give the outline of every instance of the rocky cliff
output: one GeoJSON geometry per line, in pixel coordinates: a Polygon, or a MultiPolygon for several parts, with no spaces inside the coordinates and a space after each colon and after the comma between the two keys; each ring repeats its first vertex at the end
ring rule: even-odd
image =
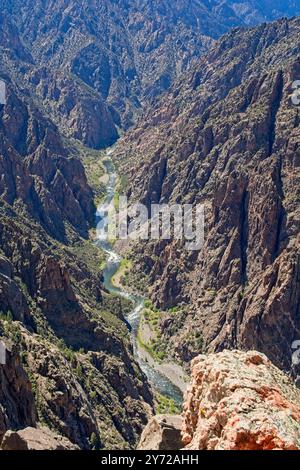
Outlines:
{"type": "Polygon", "coordinates": [[[267,357],[254,351],[249,351],[245,353],[237,351],[225,351],[218,354],[197,357],[192,363],[192,383],[185,400],[183,418],[183,442],[186,449],[219,450],[300,450],[300,393],[288,377],[271,364],[267,357]]]}
{"type": "MultiPolygon", "coordinates": [[[[103,257],[87,238],[94,219],[95,210],[92,191],[87,182],[83,165],[74,151],[74,145],[62,135],[45,110],[43,103],[36,101],[22,82],[20,68],[30,66],[32,59],[17,32],[5,17],[0,17],[2,23],[0,48],[6,58],[1,65],[1,76],[6,82],[6,104],[0,106],[0,338],[6,345],[6,364],[0,364],[0,442],[5,436],[4,446],[9,449],[14,445],[26,446],[27,432],[23,435],[10,434],[26,428],[48,427],[68,440],[58,440],[57,446],[68,441],[82,449],[101,448],[129,448],[134,446],[153,404],[152,393],[145,377],[134,360],[129,334],[123,315],[126,307],[102,291],[102,274],[100,268],[103,257]]],[[[40,444],[36,440],[35,432],[28,431],[28,447],[39,446],[46,438],[41,437],[40,444]]],[[[55,448],[54,440],[48,436],[55,448]]]]}
{"type": "MultiPolygon", "coordinates": [[[[0,440],[5,448],[40,448],[47,439],[52,448],[121,449],[134,447],[153,406],[153,397],[146,378],[135,361],[124,316],[129,304],[117,301],[103,291],[99,251],[86,241],[94,213],[93,194],[87,182],[77,141],[97,150],[116,141],[119,132],[133,124],[141,110],[172,86],[171,91],[128,139],[120,161],[132,184],[132,195],[144,201],[198,201],[206,204],[208,221],[205,253],[187,255],[178,247],[166,243],[140,247],[139,259],[143,262],[157,305],[166,308],[191,299],[189,310],[166,319],[161,331],[170,353],[185,361],[199,353],[199,343],[205,350],[239,346],[262,349],[282,367],[290,368],[291,341],[298,335],[299,281],[298,238],[298,110],[290,106],[291,81],[299,77],[299,20],[285,21],[246,32],[236,31],[226,36],[202,60],[198,59],[219,36],[233,26],[250,24],[282,15],[279,4],[270,9],[269,2],[208,2],[119,0],[100,2],[64,0],[57,2],[3,0],[0,15],[0,79],[7,83],[7,103],[0,106],[0,336],[6,347],[7,364],[0,365],[0,440]],[[182,71],[190,68],[187,77],[172,85],[182,71]],[[130,175],[129,165],[137,172],[130,175]],[[25,400],[19,401],[19,390],[25,400]]],[[[292,1],[288,13],[296,13],[292,1]]]]}
{"type": "Polygon", "coordinates": [[[300,289],[299,280],[299,140],[299,108],[292,103],[293,82],[300,77],[299,51],[300,19],[283,20],[246,31],[236,30],[226,35],[199,62],[192,73],[188,73],[156,107],[148,112],[133,131],[123,139],[116,153],[116,160],[122,171],[128,173],[128,194],[131,201],[139,201],[149,206],[153,203],[203,204],[205,211],[205,240],[203,250],[188,252],[183,245],[174,241],[151,241],[134,246],[132,256],[139,260],[141,271],[147,272],[153,301],[163,310],[182,304],[186,306],[181,313],[172,313],[161,324],[161,332],[172,356],[186,362],[199,353],[199,347],[204,351],[218,351],[224,348],[256,349],[265,353],[278,366],[286,370],[292,369],[292,344],[300,335],[299,310],[300,289]]]}
{"type": "Polygon", "coordinates": [[[13,72],[20,74],[23,84],[38,101],[42,102],[51,118],[67,135],[80,139],[83,143],[96,148],[107,146],[117,139],[119,128],[126,129],[134,123],[142,108],[170,87],[174,80],[208,49],[213,41],[232,27],[253,24],[287,15],[300,14],[299,6],[289,0],[283,8],[280,2],[270,2],[219,0],[212,2],[203,1],[171,0],[148,1],[142,0],[106,0],[101,2],[82,0],[62,0],[56,2],[4,0],[1,21],[6,48],[3,61],[13,53],[17,58],[13,72]],[[20,67],[20,59],[27,62],[20,67]]]}
{"type": "Polygon", "coordinates": [[[170,450],[175,448],[189,450],[300,450],[300,392],[288,377],[273,365],[266,356],[255,351],[225,351],[221,353],[198,356],[192,362],[192,381],[185,398],[183,416],[160,416],[152,418],[143,433],[139,448],[146,450],[170,450]]]}
{"type": "Polygon", "coordinates": [[[134,444],[151,409],[152,397],[147,381],[134,360],[128,331],[123,320],[123,307],[101,289],[102,277],[100,269],[101,257],[97,249],[80,237],[87,234],[93,206],[92,193],[87,184],[81,162],[67,154],[67,149],[59,145],[59,133],[51,133],[51,126],[44,128],[45,122],[41,117],[27,125],[22,121],[26,108],[24,102],[17,100],[12,109],[10,96],[7,105],[1,108],[0,131],[0,163],[2,170],[0,208],[0,338],[13,346],[12,354],[7,350],[8,363],[0,366],[1,411],[1,436],[6,432],[42,424],[51,428],[81,448],[128,448],[134,444]],[[14,132],[7,132],[10,121],[25,130],[22,150],[22,131],[18,131],[19,138],[13,139],[14,132]],[[46,136],[37,143],[35,139],[38,130],[46,136]],[[51,137],[47,140],[48,131],[51,137]]]}

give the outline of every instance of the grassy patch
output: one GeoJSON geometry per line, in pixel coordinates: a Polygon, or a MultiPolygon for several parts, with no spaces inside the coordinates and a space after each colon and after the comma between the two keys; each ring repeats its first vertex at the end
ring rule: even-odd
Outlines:
{"type": "Polygon", "coordinates": [[[195,331],[191,331],[187,336],[185,341],[192,346],[194,350],[198,351],[199,353],[200,354],[204,352],[204,341],[201,332],[194,330],[195,331]]]}
{"type": "Polygon", "coordinates": [[[174,415],[179,414],[181,413],[181,409],[177,406],[174,400],[163,395],[159,394],[157,394],[155,398],[156,398],[155,409],[156,414],[169,414],[174,415]]]}
{"type": "Polygon", "coordinates": [[[122,286],[124,286],[128,285],[129,279],[129,274],[132,269],[132,264],[131,260],[124,258],[121,262],[118,270],[113,277],[112,280],[113,285],[117,287],[122,286]]]}
{"type": "Polygon", "coordinates": [[[154,308],[150,301],[145,301],[145,308],[142,313],[138,332],[137,339],[139,346],[147,351],[156,362],[160,363],[164,361],[167,356],[167,351],[166,353],[167,346],[163,340],[159,326],[161,314],[159,310],[154,308]],[[144,339],[143,328],[148,328],[151,333],[151,337],[148,341],[144,339]]]}

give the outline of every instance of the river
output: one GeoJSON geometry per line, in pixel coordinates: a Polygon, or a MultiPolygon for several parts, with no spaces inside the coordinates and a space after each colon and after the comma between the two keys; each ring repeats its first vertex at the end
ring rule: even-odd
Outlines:
{"type": "MultiPolygon", "coordinates": [[[[113,151],[109,149],[106,154],[106,158],[103,163],[104,163],[108,177],[108,182],[106,186],[106,195],[105,199],[98,208],[96,214],[97,232],[97,236],[95,244],[105,252],[107,256],[106,265],[103,272],[105,289],[113,294],[117,294],[132,301],[134,306],[131,312],[127,315],[126,319],[131,335],[135,359],[136,359],[154,389],[161,394],[173,399],[178,406],[182,405],[182,390],[171,380],[159,369],[164,369],[152,359],[150,358],[148,354],[140,348],[137,341],[137,337],[141,313],[143,309],[145,298],[131,293],[122,288],[119,288],[113,285],[112,278],[118,270],[122,261],[122,257],[114,250],[113,245],[109,242],[107,234],[107,211],[109,207],[113,202],[116,190],[117,174],[113,163],[110,157],[113,151]]],[[[174,365],[175,370],[178,367],[174,365]]]]}

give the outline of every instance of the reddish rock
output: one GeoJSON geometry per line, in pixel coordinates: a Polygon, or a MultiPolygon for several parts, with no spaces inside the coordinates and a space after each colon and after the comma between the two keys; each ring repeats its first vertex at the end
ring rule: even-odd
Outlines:
{"type": "Polygon", "coordinates": [[[286,375],[278,369],[262,354],[255,351],[244,352],[236,351],[223,351],[222,353],[199,356],[192,361],[192,382],[185,398],[183,418],[183,441],[186,450],[300,450],[300,392],[286,375]]]}

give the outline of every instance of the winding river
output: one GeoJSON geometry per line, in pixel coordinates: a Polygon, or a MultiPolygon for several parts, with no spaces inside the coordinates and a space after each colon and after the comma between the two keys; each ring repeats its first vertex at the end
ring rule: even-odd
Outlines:
{"type": "Polygon", "coordinates": [[[131,312],[127,315],[126,320],[131,333],[134,355],[141,368],[146,375],[153,388],[163,395],[173,399],[177,405],[181,405],[182,401],[182,392],[168,377],[158,370],[158,366],[153,360],[145,359],[145,352],[140,349],[137,341],[137,337],[141,313],[143,309],[145,299],[137,295],[134,295],[124,289],[113,286],[112,279],[118,270],[122,261],[121,257],[114,249],[107,236],[107,211],[109,207],[113,202],[116,190],[117,174],[113,163],[110,158],[112,151],[111,149],[107,151],[104,163],[108,177],[108,182],[106,186],[107,193],[105,199],[101,205],[97,210],[96,214],[97,232],[96,245],[106,253],[107,257],[106,265],[103,272],[105,289],[110,292],[131,300],[134,306],[131,312]]]}

